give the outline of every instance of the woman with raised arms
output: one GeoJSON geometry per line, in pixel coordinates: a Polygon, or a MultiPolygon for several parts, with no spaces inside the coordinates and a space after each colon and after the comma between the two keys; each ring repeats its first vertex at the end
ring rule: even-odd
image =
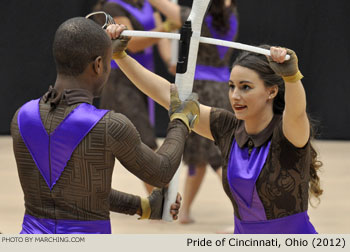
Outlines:
{"type": "MultiPolygon", "coordinates": [[[[298,62],[296,54],[290,49],[278,47],[262,46],[270,49],[271,57],[249,52],[242,52],[237,58],[233,65],[228,82],[229,88],[228,94],[234,113],[221,109],[200,105],[200,115],[199,122],[193,127],[195,132],[215,142],[221,150],[223,158],[223,176],[222,181],[225,192],[232,202],[234,210],[235,233],[239,234],[266,233],[317,233],[309,219],[307,212],[310,195],[318,198],[322,193],[317,172],[322,163],[316,159],[317,154],[311,144],[311,128],[306,109],[306,95],[301,81],[303,77],[298,68],[298,62]],[[285,57],[288,52],[291,60],[285,61],[285,57]]],[[[128,40],[121,36],[119,46],[115,49],[114,58],[121,69],[139,89],[167,109],[172,106],[176,99],[170,99],[170,91],[174,98],[177,94],[176,87],[167,81],[144,68],[125,53],[124,48],[128,40]]],[[[107,31],[111,38],[116,39],[125,26],[114,25],[108,27],[107,31]]]]}

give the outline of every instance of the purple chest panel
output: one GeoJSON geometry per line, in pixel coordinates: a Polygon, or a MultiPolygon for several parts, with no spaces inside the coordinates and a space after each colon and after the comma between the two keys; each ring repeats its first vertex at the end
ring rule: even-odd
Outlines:
{"type": "Polygon", "coordinates": [[[255,184],[258,177],[266,161],[269,151],[270,141],[262,146],[257,148],[253,148],[251,154],[248,153],[248,148],[240,148],[234,139],[232,145],[228,165],[227,176],[231,191],[238,206],[240,217],[241,215],[242,220],[249,221],[266,220],[265,210],[258,196],[255,184]]]}
{"type": "MultiPolygon", "coordinates": [[[[206,16],[205,21],[208,27],[213,38],[222,40],[233,41],[238,29],[238,22],[236,16],[233,14],[231,14],[229,22],[230,22],[230,28],[226,34],[221,34],[216,30],[212,24],[212,19],[213,19],[211,15],[206,16]]],[[[221,59],[223,59],[228,49],[228,47],[221,46],[217,46],[219,53],[221,59]]]]}
{"type": "Polygon", "coordinates": [[[40,98],[36,100],[33,100],[23,105],[18,114],[18,124],[20,133],[35,163],[51,191],[67,165],[67,163],[76,147],[90,131],[101,119],[109,110],[100,110],[89,104],[85,103],[80,105],[70,113],[50,135],[48,135],[40,118],[39,103],[40,98]]]}

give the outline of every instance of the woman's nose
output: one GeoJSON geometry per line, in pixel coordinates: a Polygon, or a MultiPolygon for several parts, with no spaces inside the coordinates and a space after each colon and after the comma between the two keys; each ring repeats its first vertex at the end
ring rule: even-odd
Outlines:
{"type": "Polygon", "coordinates": [[[240,98],[240,93],[238,89],[239,88],[235,88],[235,89],[231,91],[230,98],[234,99],[235,100],[239,100],[240,98]]]}

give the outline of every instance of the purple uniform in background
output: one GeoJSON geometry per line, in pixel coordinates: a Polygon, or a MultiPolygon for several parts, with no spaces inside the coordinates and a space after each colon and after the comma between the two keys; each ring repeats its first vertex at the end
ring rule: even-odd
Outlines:
{"type": "MultiPolygon", "coordinates": [[[[220,67],[211,66],[198,64],[195,71],[195,80],[207,80],[219,82],[227,82],[229,79],[230,71],[228,66],[220,67]]],[[[232,13],[230,17],[230,28],[226,34],[221,34],[216,31],[212,24],[212,19],[213,19],[211,15],[206,16],[205,21],[213,38],[223,40],[229,41],[233,41],[237,33],[238,27],[238,22],[236,18],[235,14],[232,13]]],[[[223,60],[229,48],[222,46],[216,46],[219,53],[220,60],[223,60]]]]}

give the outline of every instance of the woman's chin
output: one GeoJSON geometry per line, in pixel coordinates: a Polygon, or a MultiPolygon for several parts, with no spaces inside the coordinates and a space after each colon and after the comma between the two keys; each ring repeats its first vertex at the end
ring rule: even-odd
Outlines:
{"type": "Polygon", "coordinates": [[[238,111],[234,111],[234,113],[237,119],[240,120],[245,120],[246,116],[242,113],[238,111]]]}

